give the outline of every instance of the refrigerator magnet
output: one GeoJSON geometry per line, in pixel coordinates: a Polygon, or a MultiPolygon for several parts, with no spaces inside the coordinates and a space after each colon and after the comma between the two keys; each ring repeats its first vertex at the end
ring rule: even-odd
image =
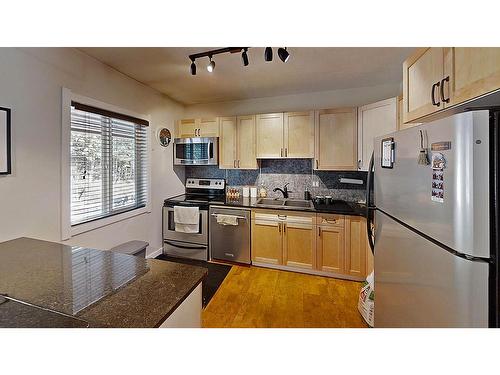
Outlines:
{"type": "Polygon", "coordinates": [[[443,170],[434,170],[433,169],[432,174],[431,198],[432,201],[442,203],[444,202],[444,174],[443,170]]]}
{"type": "Polygon", "coordinates": [[[446,166],[446,161],[443,154],[438,152],[433,152],[432,155],[431,165],[433,170],[443,170],[446,166]]]}
{"type": "Polygon", "coordinates": [[[381,144],[381,167],[384,168],[393,168],[394,160],[394,138],[390,137],[392,138],[388,138],[382,139],[381,144]]]}

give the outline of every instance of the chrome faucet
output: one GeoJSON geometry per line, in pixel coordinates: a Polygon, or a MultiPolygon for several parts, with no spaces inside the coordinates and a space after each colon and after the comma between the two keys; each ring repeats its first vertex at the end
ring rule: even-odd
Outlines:
{"type": "Polygon", "coordinates": [[[289,192],[287,187],[289,184],[290,183],[286,183],[283,188],[284,189],[278,188],[274,188],[273,191],[274,192],[280,191],[283,195],[283,199],[284,197],[285,199],[289,197],[289,192]]]}

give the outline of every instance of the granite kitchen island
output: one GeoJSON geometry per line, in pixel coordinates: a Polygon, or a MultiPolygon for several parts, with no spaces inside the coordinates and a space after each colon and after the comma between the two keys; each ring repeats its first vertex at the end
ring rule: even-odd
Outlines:
{"type": "Polygon", "coordinates": [[[201,284],[207,273],[206,268],[152,259],[146,259],[118,253],[65,245],[28,238],[19,238],[0,244],[0,327],[101,327],[134,328],[169,327],[199,327],[201,323],[201,284]]]}

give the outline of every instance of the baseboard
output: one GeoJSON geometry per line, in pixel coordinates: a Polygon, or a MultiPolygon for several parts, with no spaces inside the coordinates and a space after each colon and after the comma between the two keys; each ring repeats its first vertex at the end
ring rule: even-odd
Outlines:
{"type": "Polygon", "coordinates": [[[160,255],[163,254],[163,247],[160,247],[160,248],[156,250],[151,253],[146,255],[146,258],[150,259],[155,258],[160,255]]]}
{"type": "Polygon", "coordinates": [[[252,261],[252,266],[275,269],[279,270],[288,271],[313,275],[322,276],[339,279],[343,279],[353,281],[362,282],[366,278],[347,275],[328,272],[304,268],[293,267],[281,265],[269,264],[252,261]]]}

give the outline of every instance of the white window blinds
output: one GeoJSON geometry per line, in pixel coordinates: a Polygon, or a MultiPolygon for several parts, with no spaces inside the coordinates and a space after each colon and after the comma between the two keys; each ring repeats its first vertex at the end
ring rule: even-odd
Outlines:
{"type": "Polygon", "coordinates": [[[71,117],[71,226],[76,225],[146,206],[147,202],[148,179],[147,172],[147,121],[85,105],[72,101],[71,117]]]}

